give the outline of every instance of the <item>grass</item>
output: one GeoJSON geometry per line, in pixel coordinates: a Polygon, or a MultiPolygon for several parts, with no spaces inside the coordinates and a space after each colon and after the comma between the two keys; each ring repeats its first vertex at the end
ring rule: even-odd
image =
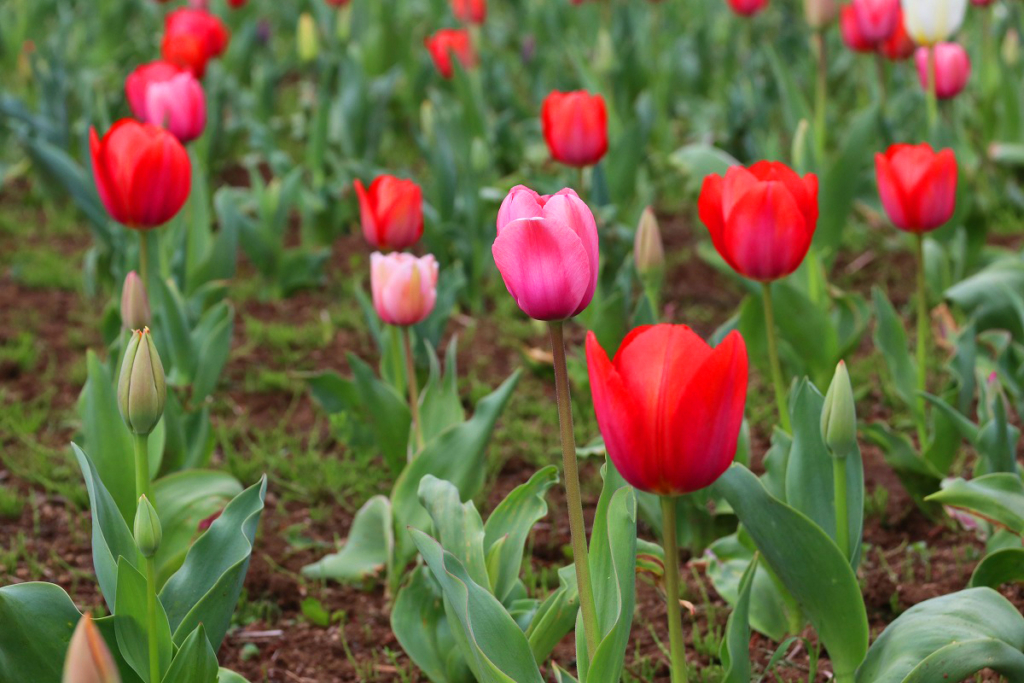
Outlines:
{"type": "Polygon", "coordinates": [[[0,519],[15,520],[20,518],[25,508],[26,502],[22,495],[16,490],[7,486],[0,485],[0,519]]]}

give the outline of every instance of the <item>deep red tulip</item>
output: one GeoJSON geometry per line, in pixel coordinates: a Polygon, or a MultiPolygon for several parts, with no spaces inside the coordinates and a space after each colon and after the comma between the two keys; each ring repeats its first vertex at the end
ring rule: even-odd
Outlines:
{"type": "Polygon", "coordinates": [[[752,16],[756,14],[767,7],[769,0],[728,0],[729,7],[737,14],[744,16],[752,16]]]}
{"type": "Polygon", "coordinates": [[[228,0],[229,6],[233,8],[240,8],[246,5],[248,0],[228,0]]]}
{"type": "Polygon", "coordinates": [[[857,19],[860,28],[860,32],[864,39],[873,44],[878,44],[890,37],[896,28],[900,11],[900,0],[853,0],[851,6],[857,19]]]}
{"type": "Polygon", "coordinates": [[[168,131],[155,125],[140,123],[131,119],[121,119],[100,140],[94,128],[90,130],[90,146],[93,173],[100,198],[113,218],[125,226],[139,230],[151,229],[166,223],[182,208],[190,191],[191,167],[188,155],[181,143],[168,131]]]}
{"type": "Polygon", "coordinates": [[[483,24],[486,18],[487,10],[487,5],[486,0],[451,0],[451,4],[454,15],[459,21],[469,24],[483,24]]]}
{"type": "Polygon", "coordinates": [[[949,99],[954,97],[964,89],[971,73],[971,61],[963,47],[956,43],[940,43],[931,48],[925,47],[918,48],[915,57],[921,87],[927,91],[930,78],[929,73],[929,50],[935,50],[936,92],[938,99],[949,99]]]}
{"type": "Polygon", "coordinates": [[[634,329],[625,339],[611,361],[591,331],[587,334],[586,353],[595,413],[610,458],[623,478],[637,489],[661,495],[678,495],[695,491],[713,484],[733,462],[743,418],[748,382],[748,356],[743,338],[734,330],[714,350],[687,326],[662,324],[634,329]]]}
{"type": "Polygon", "coordinates": [[[818,215],[818,179],[813,173],[802,178],[783,163],[763,161],[755,164],[748,169],[738,166],[731,167],[723,178],[715,173],[705,179],[699,199],[699,216],[709,231],[716,250],[735,271],[751,279],[766,282],[785,277],[797,269],[807,254],[817,225],[818,215]]]}
{"type": "Polygon", "coordinates": [[[228,30],[216,16],[204,10],[197,9],[181,8],[167,15],[165,19],[165,30],[161,49],[164,60],[190,70],[197,79],[204,75],[207,63],[210,59],[220,56],[226,48],[230,37],[228,30]]]}
{"type": "Polygon", "coordinates": [[[901,61],[910,58],[914,53],[917,47],[907,30],[904,22],[902,10],[900,10],[896,27],[890,36],[878,46],[879,51],[888,59],[894,61],[901,61]]]}
{"type": "Polygon", "coordinates": [[[425,45],[430,53],[436,67],[444,78],[449,79],[454,75],[452,56],[456,58],[463,68],[470,68],[476,64],[476,56],[472,44],[470,34],[465,29],[442,29],[425,39],[425,45]]]}
{"type": "Polygon", "coordinates": [[[545,98],[542,106],[541,117],[543,133],[552,157],[563,164],[579,167],[595,164],[603,157],[608,147],[607,116],[604,98],[599,94],[591,95],[584,90],[565,93],[554,91],[545,98]]]}
{"type": "Polygon", "coordinates": [[[359,179],[353,183],[359,202],[362,230],[367,242],[379,249],[394,250],[408,248],[417,242],[422,235],[424,227],[422,208],[422,190],[415,182],[388,175],[376,177],[367,190],[359,179]]]}
{"type": "Polygon", "coordinates": [[[861,30],[856,14],[856,12],[852,5],[843,5],[840,11],[840,28],[842,40],[847,47],[855,52],[866,53],[872,52],[876,49],[876,45],[870,41],[866,39],[861,30]]]}
{"type": "Polygon", "coordinates": [[[205,95],[201,85],[189,71],[167,62],[155,62],[137,67],[126,79],[126,95],[133,113],[142,121],[167,128],[184,144],[202,135],[206,121],[205,95]]]}
{"type": "Polygon", "coordinates": [[[897,144],[890,147],[885,154],[876,154],[876,173],[880,196],[884,207],[891,221],[900,229],[914,233],[924,233],[940,227],[950,219],[955,209],[958,175],[957,160],[952,150],[945,149],[937,153],[925,142],[919,145],[897,144]]]}
{"type": "Polygon", "coordinates": [[[343,7],[347,5],[351,0],[326,0],[327,4],[331,6],[338,7],[343,7]]]}

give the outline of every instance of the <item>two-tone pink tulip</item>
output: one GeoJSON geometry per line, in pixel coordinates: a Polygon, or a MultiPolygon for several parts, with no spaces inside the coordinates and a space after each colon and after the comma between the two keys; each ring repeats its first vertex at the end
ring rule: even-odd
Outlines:
{"type": "Polygon", "coordinates": [[[383,322],[391,325],[404,326],[415,325],[428,317],[435,306],[437,294],[438,264],[432,255],[419,257],[406,253],[383,254],[375,251],[371,256],[371,285],[374,307],[383,322]]]}
{"type": "Polygon", "coordinates": [[[184,144],[202,135],[206,122],[206,105],[203,87],[191,72],[168,62],[158,61],[137,67],[127,78],[125,85],[127,99],[134,115],[142,121],[166,128],[184,144]]]}

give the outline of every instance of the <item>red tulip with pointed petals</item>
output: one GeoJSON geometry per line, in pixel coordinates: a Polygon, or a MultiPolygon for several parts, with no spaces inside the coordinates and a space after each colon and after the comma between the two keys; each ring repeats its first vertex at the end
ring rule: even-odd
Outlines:
{"type": "Polygon", "coordinates": [[[880,196],[888,216],[899,229],[914,233],[928,232],[944,225],[954,214],[958,179],[958,167],[954,152],[948,148],[936,153],[927,143],[918,145],[899,144],[891,146],[886,153],[876,155],[876,173],[880,196]]]}
{"type": "Polygon", "coordinates": [[[622,477],[637,489],[666,497],[697,491],[714,483],[734,461],[747,395],[748,359],[744,339],[734,330],[714,350],[687,326],[662,324],[634,329],[625,339],[611,361],[591,331],[586,340],[587,360],[595,413],[609,456],[622,477]]]}
{"type": "Polygon", "coordinates": [[[415,182],[389,175],[376,177],[367,190],[359,179],[353,183],[359,202],[362,230],[367,242],[381,250],[398,250],[407,248],[415,244],[423,234],[424,224],[422,209],[422,190],[415,182]]]}
{"type": "Polygon", "coordinates": [[[543,133],[552,157],[563,164],[579,167],[595,164],[602,159],[608,148],[607,115],[604,99],[600,94],[592,95],[585,91],[577,91],[565,93],[554,91],[544,99],[541,115],[543,133]]]}
{"type": "Polygon", "coordinates": [[[426,38],[424,42],[440,74],[446,79],[451,79],[454,74],[453,56],[465,69],[473,67],[476,63],[476,55],[469,32],[464,29],[442,29],[426,38]]]}

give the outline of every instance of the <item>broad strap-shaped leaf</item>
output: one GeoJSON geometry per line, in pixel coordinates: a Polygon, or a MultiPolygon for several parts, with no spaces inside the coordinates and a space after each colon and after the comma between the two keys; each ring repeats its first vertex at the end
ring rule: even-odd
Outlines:
{"type": "Polygon", "coordinates": [[[377,378],[372,368],[353,354],[348,354],[348,362],[353,374],[353,380],[360,396],[361,402],[365,409],[365,418],[369,421],[386,463],[396,475],[401,472],[408,459],[407,452],[411,422],[411,414],[407,402],[395,388],[377,378]]]}
{"type": "Polygon", "coordinates": [[[90,499],[90,507],[92,514],[92,553],[94,567],[99,585],[109,609],[114,612],[114,604],[117,585],[118,559],[123,556],[136,567],[143,566],[133,535],[111,496],[104,486],[90,459],[75,443],[71,445],[85,479],[90,499]]]}
{"type": "Polygon", "coordinates": [[[318,579],[329,579],[341,582],[358,582],[387,570],[394,553],[394,526],[390,499],[379,495],[371,498],[358,510],[353,520],[348,537],[341,549],[302,569],[303,576],[318,579]]]}
{"type": "Polygon", "coordinates": [[[803,514],[769,495],[755,475],[741,465],[733,465],[716,484],[720,493],[725,496],[754,541],[767,564],[796,599],[804,613],[811,622],[828,652],[837,676],[847,677],[853,674],[867,651],[869,634],[866,611],[857,579],[850,564],[829,536],[803,514]]]}
{"type": "Polygon", "coordinates": [[[879,287],[873,287],[872,292],[876,318],[876,327],[874,335],[875,346],[881,351],[897,394],[906,406],[916,414],[918,411],[916,395],[916,365],[911,356],[903,323],[885,294],[879,287]]]}
{"type": "MultiPolygon", "coordinates": [[[[148,600],[152,592],[145,577],[122,557],[119,561],[118,568],[116,601],[114,613],[114,623],[118,647],[127,662],[144,683],[161,683],[150,679],[150,667],[149,640],[152,635],[148,627],[148,600]]],[[[170,629],[163,606],[156,600],[156,636],[158,655],[158,669],[162,674],[168,670],[173,657],[173,646],[170,629]]]]}
{"type": "Polygon", "coordinates": [[[460,500],[458,489],[452,484],[427,474],[420,482],[419,497],[421,503],[430,515],[433,522],[434,534],[441,545],[458,559],[471,579],[479,585],[489,589],[490,583],[484,551],[484,537],[483,522],[473,502],[468,500],[464,505],[460,500]]]}
{"type": "Polygon", "coordinates": [[[463,677],[453,677],[449,660],[453,653],[461,657],[447,621],[441,589],[425,565],[414,569],[407,584],[399,591],[391,613],[391,627],[400,645],[416,666],[434,683],[474,683],[468,667],[462,666],[463,677]]]}
{"type": "Polygon", "coordinates": [[[195,369],[198,359],[191,335],[187,305],[173,280],[164,280],[156,279],[157,285],[148,292],[154,301],[153,310],[155,322],[153,326],[155,339],[161,359],[167,372],[167,384],[174,386],[190,384],[195,375],[195,369]]]}
{"type": "Polygon", "coordinates": [[[180,644],[201,623],[205,626],[209,640],[215,650],[219,647],[227,631],[239,596],[250,559],[257,526],[264,504],[267,482],[265,475],[261,480],[241,493],[227,505],[223,512],[189,550],[182,566],[166,583],[160,593],[160,599],[166,609],[176,644],[180,644]]]}
{"type": "Polygon", "coordinates": [[[163,683],[217,683],[219,669],[216,656],[208,640],[203,626],[199,625],[185,640],[180,647],[163,679],[163,683]]]}
{"type": "Polygon", "coordinates": [[[887,627],[872,646],[856,675],[857,683],[934,683],[940,681],[961,681],[986,668],[998,671],[1013,681],[1024,680],[1024,618],[1008,600],[990,588],[974,588],[925,601],[911,608],[887,627]]]}
{"type": "Polygon", "coordinates": [[[452,337],[446,352],[444,373],[442,373],[436,353],[428,344],[424,344],[430,364],[430,373],[420,397],[420,402],[423,438],[428,443],[449,428],[464,421],[465,414],[458,391],[457,362],[457,337],[452,337]]]}
{"type": "Polygon", "coordinates": [[[217,683],[249,683],[249,681],[239,674],[233,671],[224,668],[220,668],[218,674],[217,683]]]}
{"type": "Polygon", "coordinates": [[[229,356],[234,326],[234,309],[229,303],[221,302],[203,314],[192,333],[192,342],[198,357],[192,387],[191,401],[198,404],[207,398],[215,389],[229,356]]]}
{"type": "Polygon", "coordinates": [[[1024,582],[1024,548],[1018,547],[1011,547],[998,550],[990,553],[976,566],[969,583],[969,587],[985,587],[997,589],[1006,583],[1017,583],[1024,582]]]}
{"type": "Polygon", "coordinates": [[[526,631],[526,635],[538,664],[545,662],[555,647],[574,627],[579,609],[579,596],[574,565],[569,565],[558,570],[559,587],[536,607],[526,631]]]}
{"type": "Polygon", "coordinates": [[[524,634],[506,610],[488,590],[475,583],[455,556],[443,549],[440,544],[428,535],[416,529],[409,529],[410,535],[444,593],[446,611],[456,640],[474,675],[479,683],[543,683],[542,678],[524,634]]]}
{"type": "Polygon", "coordinates": [[[311,375],[306,378],[312,396],[316,402],[320,404],[328,414],[340,413],[351,409],[359,404],[359,392],[353,380],[348,379],[333,371],[328,370],[311,375]]]}
{"type": "Polygon", "coordinates": [[[29,582],[0,587],[0,675],[0,680],[9,682],[30,681],[44,683],[60,681],[65,656],[70,640],[81,614],[65,591],[53,583],[29,582]]]}
{"type": "Polygon", "coordinates": [[[996,473],[969,480],[957,479],[950,482],[940,491],[929,496],[926,500],[964,510],[1005,528],[1018,535],[1024,535],[1024,486],[1019,475],[1007,473],[996,473]]]}
{"type": "Polygon", "coordinates": [[[727,623],[725,635],[720,648],[719,656],[723,670],[722,683],[750,683],[751,677],[750,654],[750,635],[749,612],[751,594],[759,558],[755,556],[743,574],[740,584],[739,597],[727,623]]]}
{"type": "Polygon", "coordinates": [[[918,505],[923,507],[926,512],[930,512],[925,502],[926,497],[938,490],[940,482],[945,475],[936,469],[930,461],[918,455],[913,444],[906,435],[892,430],[887,424],[873,423],[864,428],[863,433],[866,439],[879,447],[887,464],[894,470],[904,487],[918,505]]]}
{"type": "Polygon", "coordinates": [[[529,481],[515,488],[491,513],[484,527],[485,536],[483,541],[492,591],[503,604],[518,580],[523,561],[523,553],[528,536],[534,525],[547,514],[548,508],[545,498],[547,491],[559,481],[558,472],[556,466],[547,466],[533,475],[529,481]]]}

